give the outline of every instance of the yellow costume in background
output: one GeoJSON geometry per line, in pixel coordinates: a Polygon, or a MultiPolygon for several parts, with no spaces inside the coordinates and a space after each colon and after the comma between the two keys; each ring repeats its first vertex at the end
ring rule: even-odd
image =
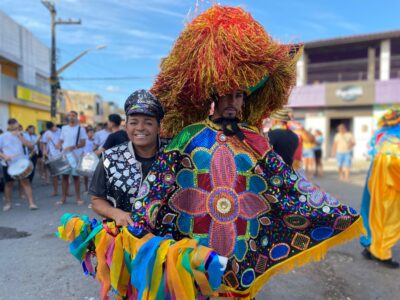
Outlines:
{"type": "Polygon", "coordinates": [[[365,250],[363,254],[369,258],[374,258],[385,263],[390,267],[398,267],[398,263],[391,261],[392,253],[391,249],[400,239],[400,111],[389,111],[382,119],[380,123],[383,127],[376,133],[371,142],[372,148],[373,159],[364,192],[361,212],[368,235],[361,238],[361,244],[365,247],[369,247],[369,253],[373,255],[368,257],[368,250],[365,250]]]}

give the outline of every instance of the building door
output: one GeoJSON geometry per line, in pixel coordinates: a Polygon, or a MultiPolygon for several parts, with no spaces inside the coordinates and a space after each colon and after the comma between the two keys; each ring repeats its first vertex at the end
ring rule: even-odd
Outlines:
{"type": "Polygon", "coordinates": [[[331,118],[329,122],[329,135],[326,140],[328,143],[328,149],[329,157],[333,157],[332,153],[332,149],[334,137],[337,132],[337,129],[338,125],[343,124],[345,125],[348,131],[354,134],[353,131],[353,119],[351,118],[331,118]]]}

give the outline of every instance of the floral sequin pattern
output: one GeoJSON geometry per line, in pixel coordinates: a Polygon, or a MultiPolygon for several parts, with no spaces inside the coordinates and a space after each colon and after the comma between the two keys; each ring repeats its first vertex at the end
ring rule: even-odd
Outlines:
{"type": "MultiPolygon", "coordinates": [[[[220,255],[229,257],[233,254],[238,236],[246,234],[247,222],[258,217],[261,214],[268,212],[270,208],[269,203],[256,193],[261,190],[251,191],[252,181],[259,179],[258,189],[265,189],[265,184],[255,175],[251,175],[249,179],[243,175],[238,175],[234,154],[226,145],[219,145],[210,155],[211,161],[208,169],[191,171],[185,170],[184,174],[178,175],[178,184],[184,188],[177,191],[170,200],[170,206],[178,212],[183,212],[188,215],[194,217],[193,221],[194,225],[189,233],[194,235],[204,233],[208,234],[209,238],[209,246],[216,250],[220,255]],[[188,186],[187,177],[193,178],[188,186]],[[247,180],[251,183],[246,185],[247,180]]],[[[209,155],[207,153],[197,153],[196,158],[209,155]]]]}

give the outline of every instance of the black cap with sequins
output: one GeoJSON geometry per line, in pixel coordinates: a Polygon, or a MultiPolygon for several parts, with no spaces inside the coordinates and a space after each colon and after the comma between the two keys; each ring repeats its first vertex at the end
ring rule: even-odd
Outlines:
{"type": "Polygon", "coordinates": [[[140,89],[132,93],[127,99],[124,106],[125,112],[127,116],[137,114],[141,114],[150,116],[154,117],[159,121],[163,120],[164,115],[164,111],[159,101],[153,94],[146,90],[140,89]]]}

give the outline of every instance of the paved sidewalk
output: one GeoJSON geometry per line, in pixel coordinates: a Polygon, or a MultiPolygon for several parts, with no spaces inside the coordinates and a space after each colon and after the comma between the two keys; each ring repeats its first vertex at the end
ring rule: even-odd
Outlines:
{"type": "MultiPolygon", "coordinates": [[[[99,286],[96,281],[83,275],[79,263],[69,253],[67,243],[56,239],[55,232],[61,216],[66,212],[84,214],[94,218],[95,214],[88,209],[87,205],[79,207],[74,204],[74,199],[70,197],[66,205],[57,207],[54,203],[60,198],[50,197],[51,187],[36,179],[34,187],[34,194],[40,209],[36,211],[29,211],[26,202],[18,199],[15,191],[13,209],[6,213],[0,212],[0,300],[43,299],[69,300],[74,299],[90,300],[99,299],[99,286]]],[[[279,300],[328,299],[336,300],[363,299],[400,299],[399,270],[388,270],[373,262],[364,260],[360,254],[362,249],[355,240],[331,250],[322,262],[311,264],[286,274],[273,277],[266,285],[257,299],[279,300]]],[[[355,169],[352,174],[350,182],[346,183],[338,181],[336,171],[327,171],[326,176],[322,178],[315,178],[315,182],[345,203],[359,209],[362,190],[368,164],[355,163],[355,169]]],[[[394,249],[394,257],[400,261],[400,248],[398,244],[394,249]]],[[[334,164],[327,161],[325,169],[333,168],[334,164]]]]}

